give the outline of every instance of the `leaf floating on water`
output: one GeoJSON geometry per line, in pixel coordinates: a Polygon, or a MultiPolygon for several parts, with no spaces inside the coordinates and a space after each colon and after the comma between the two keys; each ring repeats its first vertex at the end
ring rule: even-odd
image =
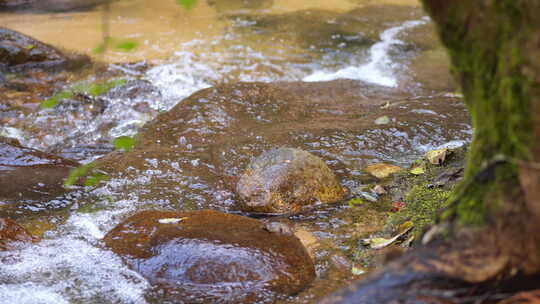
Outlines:
{"type": "Polygon", "coordinates": [[[44,109],[54,108],[61,100],[73,97],[74,93],[72,91],[66,90],[67,91],[62,91],[53,95],[53,96],[46,100],[42,102],[41,102],[40,106],[43,110],[44,109]]]}
{"type": "Polygon", "coordinates": [[[354,275],[362,275],[366,273],[366,271],[364,269],[354,266],[351,269],[351,273],[354,275]]]}
{"type": "Polygon", "coordinates": [[[416,167],[410,170],[411,175],[412,174],[417,175],[421,175],[425,173],[424,169],[421,167],[416,167]]]}
{"type": "Polygon", "coordinates": [[[429,151],[425,154],[425,158],[432,164],[436,165],[440,165],[443,164],[446,158],[449,153],[449,149],[448,148],[444,148],[442,149],[441,149],[429,151]]]}
{"type": "Polygon", "coordinates": [[[182,6],[186,9],[188,10],[192,8],[196,5],[197,1],[198,0],[176,0],[177,4],[182,6]]]}
{"type": "Polygon", "coordinates": [[[129,151],[132,149],[135,144],[135,139],[131,137],[127,136],[121,136],[119,137],[118,137],[113,140],[113,144],[115,148],[116,149],[120,150],[129,151]]]}
{"type": "Polygon", "coordinates": [[[159,219],[158,222],[162,224],[176,224],[182,221],[187,219],[189,217],[183,217],[181,218],[167,218],[159,219]]]}
{"type": "Polygon", "coordinates": [[[382,125],[389,124],[390,122],[390,118],[387,116],[382,116],[378,118],[373,122],[377,125],[382,125]]]}
{"type": "Polygon", "coordinates": [[[138,47],[138,42],[134,40],[125,40],[115,44],[114,49],[118,51],[127,52],[129,52],[133,50],[138,47]]]}

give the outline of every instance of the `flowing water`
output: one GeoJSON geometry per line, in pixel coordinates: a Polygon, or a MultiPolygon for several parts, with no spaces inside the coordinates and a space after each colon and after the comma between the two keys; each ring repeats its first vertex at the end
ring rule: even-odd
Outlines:
{"type": "MultiPolygon", "coordinates": [[[[406,32],[430,23],[419,8],[417,1],[407,0],[364,1],[359,0],[321,1],[292,0],[224,1],[201,1],[191,10],[184,10],[173,1],[154,1],[132,0],[114,2],[108,16],[111,37],[119,39],[137,40],[138,46],[131,52],[110,51],[100,56],[91,52],[102,40],[103,11],[98,9],[84,12],[35,14],[0,13],[0,25],[14,29],[56,46],[92,55],[95,59],[109,63],[107,74],[125,79],[137,90],[134,96],[111,92],[102,98],[108,107],[97,114],[91,109],[63,103],[55,109],[20,113],[0,129],[1,133],[17,137],[26,145],[87,162],[109,152],[111,139],[123,135],[135,135],[142,125],[197,91],[211,86],[242,81],[276,82],[281,81],[301,81],[312,82],[346,78],[371,83],[379,94],[375,99],[389,99],[388,112],[393,124],[345,129],[330,128],[322,133],[292,130],[289,134],[299,146],[320,156],[339,173],[343,183],[353,191],[361,182],[363,165],[383,160],[406,166],[425,151],[449,144],[462,144],[470,139],[471,130],[466,113],[460,101],[448,92],[423,90],[410,81],[412,73],[407,66],[423,49],[407,39],[406,32]]],[[[115,178],[88,193],[74,192],[56,200],[0,211],[20,220],[26,226],[45,233],[39,243],[0,253],[0,303],[147,303],[145,296],[150,287],[145,279],[130,269],[102,243],[103,236],[128,214],[151,207],[173,209],[179,206],[196,209],[210,197],[233,203],[234,193],[216,187],[200,168],[213,165],[198,155],[177,162],[163,161],[161,165],[177,168],[173,175],[160,167],[160,160],[148,159],[147,163],[156,163],[155,169],[139,172],[136,178],[115,178]],[[175,195],[186,195],[181,203],[170,196],[165,188],[160,199],[150,195],[153,178],[176,181],[175,195]],[[185,170],[183,163],[187,163],[191,171],[185,170]]],[[[350,276],[332,274],[327,258],[340,249],[351,249],[346,240],[354,233],[373,233],[382,229],[384,217],[367,210],[352,212],[344,205],[294,219],[320,239],[323,245],[318,254],[317,272],[321,277],[309,291],[289,300],[294,303],[307,303],[349,280],[350,276]],[[366,217],[359,229],[355,217],[366,217]]],[[[241,149],[233,143],[223,145],[220,163],[229,175],[238,174],[250,157],[275,143],[270,139],[278,133],[269,129],[241,149]]],[[[321,116],[336,117],[355,116],[343,108],[320,108],[321,116]]],[[[77,77],[77,83],[88,83],[100,79],[100,75],[77,77]]],[[[180,141],[180,145],[189,149],[189,143],[180,141]]],[[[359,90],[356,94],[373,96],[359,90]]],[[[222,120],[234,119],[222,114],[222,120]]],[[[378,117],[366,116],[371,121],[378,117]]]]}

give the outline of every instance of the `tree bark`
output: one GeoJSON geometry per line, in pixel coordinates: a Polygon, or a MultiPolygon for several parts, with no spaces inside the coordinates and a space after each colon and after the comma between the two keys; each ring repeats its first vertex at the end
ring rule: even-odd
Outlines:
{"type": "Polygon", "coordinates": [[[463,237],[471,241],[469,248],[482,248],[488,249],[484,267],[470,269],[470,273],[459,273],[460,277],[470,282],[483,281],[500,275],[511,276],[519,271],[528,274],[540,272],[540,238],[537,232],[540,225],[540,114],[540,13],[540,2],[532,0],[492,0],[478,1],[456,0],[452,1],[434,0],[424,0],[424,6],[436,24],[442,41],[449,51],[455,76],[461,85],[466,103],[471,113],[474,130],[464,181],[454,194],[452,207],[441,218],[452,223],[452,236],[458,239],[463,237]]]}
{"type": "Polygon", "coordinates": [[[352,303],[486,303],[473,297],[486,295],[489,303],[497,303],[497,290],[505,290],[509,285],[518,286],[512,290],[539,288],[540,282],[540,1],[532,0],[423,0],[424,6],[437,26],[440,38],[450,54],[453,74],[461,85],[465,101],[472,117],[474,136],[470,147],[464,180],[452,195],[450,207],[441,215],[438,225],[425,235],[422,246],[387,266],[383,271],[352,287],[350,291],[336,295],[327,302],[352,303]],[[464,289],[470,291],[463,294],[456,291],[464,289]],[[529,282],[534,286],[527,286],[522,282],[529,282]]]}

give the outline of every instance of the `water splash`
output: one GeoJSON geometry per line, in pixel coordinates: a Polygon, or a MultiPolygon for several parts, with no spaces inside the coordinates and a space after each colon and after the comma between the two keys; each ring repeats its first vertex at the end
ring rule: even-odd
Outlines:
{"type": "Polygon", "coordinates": [[[317,71],[306,77],[302,80],[307,82],[328,81],[342,78],[349,79],[361,80],[372,83],[390,87],[397,87],[397,80],[395,76],[395,72],[399,66],[399,63],[394,62],[389,55],[394,46],[403,44],[405,43],[397,38],[398,34],[403,31],[426,23],[430,20],[426,17],[419,20],[408,21],[398,26],[390,28],[381,33],[380,37],[381,41],[373,45],[369,51],[369,58],[366,64],[359,66],[350,66],[334,72],[317,71]]]}

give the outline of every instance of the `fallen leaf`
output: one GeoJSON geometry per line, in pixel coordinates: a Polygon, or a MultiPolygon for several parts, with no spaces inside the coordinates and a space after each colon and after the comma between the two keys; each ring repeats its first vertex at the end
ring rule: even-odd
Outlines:
{"type": "Polygon", "coordinates": [[[414,227],[414,225],[412,221],[406,221],[399,226],[398,231],[401,233],[405,231],[407,231],[414,227]]]}
{"type": "Polygon", "coordinates": [[[379,163],[371,165],[370,165],[365,168],[364,167],[364,171],[373,176],[380,179],[383,179],[390,176],[391,175],[402,170],[402,168],[398,166],[384,163],[379,163]]]}
{"type": "Polygon", "coordinates": [[[449,149],[445,148],[444,148],[442,149],[441,149],[429,151],[425,154],[425,158],[432,164],[436,165],[440,165],[443,164],[446,158],[449,153],[449,149]]]}
{"type": "Polygon", "coordinates": [[[350,207],[354,207],[356,205],[360,205],[365,203],[365,201],[359,198],[354,198],[348,201],[349,208],[350,207]]]}
{"type": "Polygon", "coordinates": [[[421,175],[425,173],[424,169],[421,167],[416,167],[412,169],[409,172],[414,175],[421,175]]]}
{"type": "Polygon", "coordinates": [[[411,227],[406,227],[406,229],[402,231],[395,236],[389,239],[383,238],[374,238],[364,239],[361,241],[365,244],[370,246],[370,248],[375,249],[381,249],[386,247],[390,245],[396,241],[401,237],[410,231],[413,227],[414,226],[409,226],[411,227]]]}

